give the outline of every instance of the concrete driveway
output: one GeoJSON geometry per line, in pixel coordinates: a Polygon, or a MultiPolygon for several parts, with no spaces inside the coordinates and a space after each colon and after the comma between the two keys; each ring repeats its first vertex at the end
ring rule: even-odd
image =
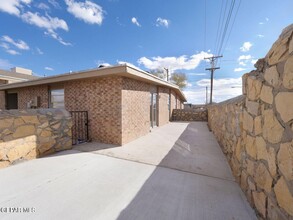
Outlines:
{"type": "Polygon", "coordinates": [[[80,145],[73,150],[62,152],[49,157],[34,160],[0,170],[0,219],[124,219],[161,219],[256,219],[255,215],[246,200],[238,185],[234,181],[224,156],[221,151],[212,134],[208,131],[205,123],[196,122],[192,123],[172,123],[156,129],[151,133],[124,146],[120,147],[95,143],[80,145]]]}

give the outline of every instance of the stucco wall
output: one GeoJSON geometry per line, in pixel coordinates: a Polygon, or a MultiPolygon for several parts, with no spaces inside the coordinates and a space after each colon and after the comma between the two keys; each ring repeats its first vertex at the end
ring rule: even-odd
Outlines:
{"type": "Polygon", "coordinates": [[[35,110],[29,109],[31,110],[8,110],[0,111],[0,168],[2,168],[22,160],[29,160],[63,150],[71,149],[72,145],[71,128],[72,124],[70,115],[67,111],[58,109],[43,109],[35,110]]]}
{"type": "Polygon", "coordinates": [[[272,47],[265,58],[259,60],[255,66],[257,69],[243,76],[243,92],[244,96],[215,105],[210,106],[208,111],[209,119],[209,125],[216,137],[228,159],[234,175],[241,186],[252,206],[256,209],[259,216],[264,219],[293,219],[293,38],[293,25],[283,31],[280,37],[272,47]]]}

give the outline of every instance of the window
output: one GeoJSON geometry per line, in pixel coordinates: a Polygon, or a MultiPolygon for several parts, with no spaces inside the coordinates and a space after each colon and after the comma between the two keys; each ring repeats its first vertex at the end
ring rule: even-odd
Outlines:
{"type": "Polygon", "coordinates": [[[64,89],[51,89],[50,92],[50,108],[65,108],[64,101],[64,89]]]}

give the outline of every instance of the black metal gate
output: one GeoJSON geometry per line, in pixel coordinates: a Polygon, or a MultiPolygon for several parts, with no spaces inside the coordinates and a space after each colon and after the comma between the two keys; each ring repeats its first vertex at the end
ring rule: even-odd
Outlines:
{"type": "Polygon", "coordinates": [[[88,121],[88,112],[86,111],[70,111],[72,118],[73,125],[72,128],[72,144],[74,145],[86,142],[89,140],[88,121]]]}

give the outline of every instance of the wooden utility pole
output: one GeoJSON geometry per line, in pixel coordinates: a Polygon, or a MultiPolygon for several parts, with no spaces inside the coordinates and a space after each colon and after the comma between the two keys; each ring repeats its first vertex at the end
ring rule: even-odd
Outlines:
{"type": "Polygon", "coordinates": [[[207,70],[211,71],[211,84],[210,99],[210,104],[212,104],[212,100],[213,88],[213,82],[214,72],[216,69],[220,69],[220,67],[215,67],[215,63],[216,59],[221,58],[219,57],[223,57],[222,55],[220,56],[214,56],[207,58],[203,58],[205,59],[209,59],[211,66],[211,68],[207,68],[204,70],[207,70]]]}

